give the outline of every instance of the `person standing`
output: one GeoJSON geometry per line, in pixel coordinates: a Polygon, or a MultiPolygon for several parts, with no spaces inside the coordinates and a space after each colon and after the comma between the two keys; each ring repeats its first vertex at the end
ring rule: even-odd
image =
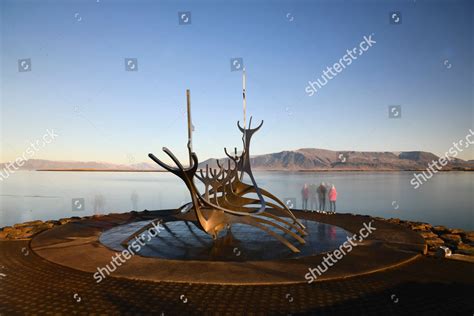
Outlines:
{"type": "Polygon", "coordinates": [[[139,197],[137,192],[134,190],[131,195],[132,206],[132,210],[133,210],[137,211],[138,209],[138,201],[139,197]]]}
{"type": "Polygon", "coordinates": [[[313,211],[317,210],[317,185],[313,183],[309,185],[310,203],[310,210],[313,211]]]}
{"type": "Polygon", "coordinates": [[[308,184],[305,183],[302,190],[302,208],[303,210],[307,210],[308,204],[309,192],[309,188],[308,184]]]}
{"type": "Polygon", "coordinates": [[[327,190],[326,186],[324,182],[322,182],[318,188],[317,190],[319,203],[319,210],[321,211],[325,211],[326,196],[327,190]]]}
{"type": "Polygon", "coordinates": [[[330,211],[334,213],[336,212],[336,205],[337,193],[336,189],[334,185],[332,185],[329,191],[328,196],[330,204],[330,211]]]}
{"type": "Polygon", "coordinates": [[[104,214],[105,212],[105,197],[101,194],[96,194],[94,198],[94,214],[97,215],[104,214]]]}

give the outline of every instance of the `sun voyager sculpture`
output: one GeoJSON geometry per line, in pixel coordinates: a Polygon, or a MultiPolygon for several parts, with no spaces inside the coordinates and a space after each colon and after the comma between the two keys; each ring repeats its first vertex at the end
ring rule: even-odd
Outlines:
{"type": "MultiPolygon", "coordinates": [[[[185,183],[191,198],[191,202],[179,207],[177,213],[187,213],[196,226],[216,240],[221,231],[230,230],[233,224],[243,224],[253,226],[266,232],[296,253],[300,251],[288,239],[293,238],[301,244],[305,244],[303,237],[307,235],[305,226],[297,219],[289,208],[279,199],[268,191],[258,186],[253,175],[250,162],[250,144],[252,136],[262,127],[263,121],[255,128],[251,128],[252,118],[250,118],[248,129],[246,125],[245,70],[243,70],[243,105],[244,113],[243,128],[237,121],[237,126],[242,133],[243,151],[237,155],[237,148],[231,155],[224,147],[224,152],[228,158],[227,163],[216,160],[217,168],[211,168],[207,164],[205,170],[201,169],[197,173],[199,164],[197,156],[192,147],[192,135],[193,127],[191,121],[190,96],[189,89],[187,93],[188,141],[187,146],[189,157],[189,166],[184,166],[168,148],[163,147],[163,151],[169,156],[176,166],[170,166],[159,159],[151,153],[148,156],[161,167],[177,176],[185,183]],[[195,183],[196,178],[204,184],[204,192],[200,193],[195,183]],[[244,182],[244,174],[251,180],[250,184],[244,182]],[[284,216],[279,216],[275,214],[284,214],[284,216]]],[[[130,236],[121,243],[125,246],[131,240],[161,219],[156,219],[130,236]]]]}

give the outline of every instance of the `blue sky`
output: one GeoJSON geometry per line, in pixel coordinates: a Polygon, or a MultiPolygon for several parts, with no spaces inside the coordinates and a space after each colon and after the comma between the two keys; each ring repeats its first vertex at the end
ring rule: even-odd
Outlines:
{"type": "MultiPolygon", "coordinates": [[[[24,152],[30,142],[41,137],[47,129],[54,129],[59,135],[55,142],[42,149],[34,158],[128,163],[131,156],[136,161],[147,161],[146,153],[153,152],[163,157],[160,147],[167,146],[184,159],[186,151],[185,89],[191,89],[194,126],[194,148],[200,159],[223,156],[222,147],[240,146],[242,141],[235,122],[242,119],[241,72],[230,70],[230,58],[242,56],[247,72],[247,113],[256,121],[265,120],[263,127],[253,138],[252,155],[309,147],[337,150],[386,151],[425,150],[441,155],[473,128],[473,25],[474,5],[472,1],[230,1],[111,1],[103,0],[73,1],[21,1],[1,0],[1,161],[13,160],[24,152]],[[305,91],[306,84],[319,76],[370,33],[377,43],[310,98],[305,91]],[[402,105],[402,118],[388,119],[388,105],[402,105]],[[138,72],[125,71],[124,61],[126,57],[138,58],[138,72]],[[31,72],[18,72],[18,59],[31,58],[31,72]],[[191,11],[191,25],[178,25],[179,11],[191,11]],[[390,11],[401,11],[402,23],[396,26],[388,22],[390,11]]],[[[474,151],[471,147],[459,156],[465,159],[474,159],[474,151]]]]}

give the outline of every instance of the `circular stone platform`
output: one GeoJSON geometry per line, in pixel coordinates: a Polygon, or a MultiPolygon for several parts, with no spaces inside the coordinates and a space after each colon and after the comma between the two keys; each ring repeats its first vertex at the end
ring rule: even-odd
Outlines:
{"type": "MultiPolygon", "coordinates": [[[[308,283],[305,277],[309,268],[314,268],[324,260],[325,252],[301,257],[270,260],[223,261],[209,260],[184,260],[153,258],[135,255],[116,268],[107,278],[123,278],[163,282],[248,285],[308,283]]],[[[331,226],[337,226],[335,230],[346,231],[355,234],[367,223],[372,222],[376,230],[366,239],[319,277],[315,282],[357,276],[398,267],[419,257],[425,246],[423,238],[416,233],[406,228],[369,217],[349,214],[338,214],[334,215],[314,214],[294,211],[295,215],[316,230],[309,239],[317,237],[319,227],[326,227],[331,231],[331,226]],[[327,226],[319,226],[319,223],[330,224],[327,226]]],[[[89,273],[92,280],[95,273],[109,265],[118,252],[103,245],[98,239],[103,233],[117,227],[133,227],[128,225],[151,220],[159,218],[170,225],[175,221],[183,221],[189,219],[181,214],[175,216],[175,210],[117,214],[97,216],[55,227],[34,237],[30,245],[32,250],[42,258],[60,265],[89,273]]],[[[287,247],[279,245],[265,251],[279,251],[287,247]]],[[[275,211],[275,215],[282,215],[275,211]]]]}
{"type": "MultiPolygon", "coordinates": [[[[234,224],[231,230],[221,233],[219,239],[214,242],[211,236],[199,229],[193,222],[184,220],[180,221],[170,221],[162,224],[163,228],[156,237],[149,239],[137,254],[147,257],[154,257],[168,259],[214,261],[253,261],[286,259],[304,257],[334,250],[346,241],[352,234],[337,226],[304,219],[303,223],[306,227],[308,234],[305,238],[305,244],[300,244],[290,236],[284,236],[298,248],[301,252],[295,253],[275,238],[266,232],[252,226],[241,224],[234,224]]],[[[120,243],[132,234],[147,225],[150,221],[139,221],[118,226],[104,232],[100,237],[100,242],[109,248],[119,252],[125,249],[120,243]]],[[[287,222],[291,220],[286,217],[287,222]]]]}

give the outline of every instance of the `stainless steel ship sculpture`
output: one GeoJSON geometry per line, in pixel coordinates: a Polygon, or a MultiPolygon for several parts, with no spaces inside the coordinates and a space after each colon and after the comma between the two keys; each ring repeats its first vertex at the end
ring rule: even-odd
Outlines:
{"type": "MultiPolygon", "coordinates": [[[[188,137],[189,166],[184,166],[168,148],[164,147],[163,151],[169,156],[176,166],[176,168],[165,163],[152,154],[148,155],[151,159],[163,168],[179,177],[185,184],[190,193],[191,201],[178,209],[180,213],[187,213],[196,226],[217,240],[220,231],[229,230],[233,224],[244,224],[256,227],[266,232],[281,242],[294,252],[300,252],[287,238],[291,237],[302,244],[306,243],[302,236],[307,235],[305,226],[299,221],[285,204],[275,196],[257,185],[250,164],[250,144],[252,136],[263,126],[263,120],[257,128],[251,128],[252,118],[250,118],[249,127],[246,129],[245,116],[246,107],[245,92],[245,71],[244,69],[243,82],[244,127],[237,121],[237,126],[242,133],[243,149],[239,156],[235,147],[233,154],[229,154],[225,147],[224,151],[228,158],[226,167],[224,162],[216,161],[218,168],[212,169],[207,164],[204,172],[201,168],[198,175],[198,158],[192,147],[192,136],[193,126],[191,121],[190,100],[190,93],[187,89],[188,137]],[[199,179],[204,185],[204,193],[200,193],[195,183],[195,178],[199,179]],[[249,177],[251,184],[243,182],[245,174],[249,177]],[[277,216],[276,213],[284,214],[284,217],[277,216]]],[[[152,222],[126,239],[122,244],[127,245],[129,241],[139,235],[145,230],[151,227],[152,222]]]]}

